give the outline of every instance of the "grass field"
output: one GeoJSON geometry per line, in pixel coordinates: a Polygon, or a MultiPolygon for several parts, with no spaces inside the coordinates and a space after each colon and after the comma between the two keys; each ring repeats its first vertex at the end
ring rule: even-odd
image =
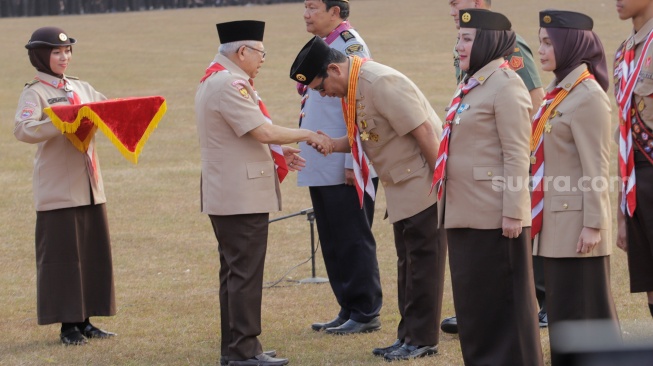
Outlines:
{"type": "MultiPolygon", "coordinates": [[[[217,365],[219,357],[218,254],[208,218],[199,213],[199,152],[195,126],[193,104],[196,85],[217,50],[218,39],[214,23],[240,19],[259,19],[267,22],[265,41],[268,57],[256,83],[277,125],[296,126],[300,101],[288,76],[293,58],[310,36],[304,29],[302,3],[269,6],[187,9],[114,14],[10,19],[0,20],[0,33],[5,41],[0,78],[0,292],[0,365],[217,365]],[[94,320],[99,326],[120,334],[111,341],[93,341],[86,347],[62,347],[58,340],[59,326],[36,326],[34,235],[35,214],[31,194],[32,159],[36,148],[13,138],[13,118],[21,87],[35,75],[23,47],[34,29],[47,25],[61,26],[78,41],[69,73],[88,81],[109,98],[152,95],[166,96],[169,111],[146,145],[136,167],[126,161],[104,136],[97,137],[106,187],[112,240],[118,315],[94,320]]],[[[383,330],[372,334],[338,338],[310,331],[309,323],[331,319],[338,310],[329,285],[299,284],[298,280],[311,276],[310,262],[296,268],[275,287],[264,289],[262,342],[266,349],[275,349],[295,365],[381,365],[385,363],[371,355],[371,348],[394,342],[397,322],[395,254],[391,226],[382,219],[386,201],[381,193],[377,201],[375,230],[385,303],[381,313],[383,330]]],[[[415,80],[441,117],[455,87],[451,53],[456,33],[446,0],[352,0],[352,23],[366,39],[375,60],[393,66],[415,80]]],[[[631,23],[619,21],[612,1],[497,0],[493,10],[505,13],[533,49],[537,48],[538,11],[547,8],[576,10],[592,15],[610,60],[620,41],[627,36],[631,23]]],[[[310,256],[309,225],[304,215],[271,224],[265,283],[272,283],[310,256]]],[[[629,295],[625,254],[614,247],[611,284],[626,341],[653,340],[653,324],[642,294],[629,295]]],[[[461,365],[462,360],[457,336],[442,334],[438,357],[404,363],[408,365],[461,365]]],[[[283,184],[284,210],[270,217],[284,216],[311,206],[308,190],[296,187],[294,175],[283,184]]],[[[448,276],[442,316],[454,315],[448,276]]],[[[317,253],[317,276],[326,276],[321,256],[317,253]]],[[[548,331],[542,331],[542,343],[548,364],[548,331]]],[[[553,75],[541,75],[547,83],[553,75]]]]}

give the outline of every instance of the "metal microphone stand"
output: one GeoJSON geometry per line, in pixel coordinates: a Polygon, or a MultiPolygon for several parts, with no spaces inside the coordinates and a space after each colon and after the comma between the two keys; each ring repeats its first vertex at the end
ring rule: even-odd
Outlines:
{"type": "Polygon", "coordinates": [[[301,215],[306,215],[310,225],[311,252],[312,277],[306,278],[299,281],[301,283],[322,283],[329,282],[328,278],[316,277],[315,258],[315,241],[314,228],[315,216],[313,208],[304,209],[298,212],[277,218],[270,220],[269,223],[271,223],[293,217],[301,215]]]}

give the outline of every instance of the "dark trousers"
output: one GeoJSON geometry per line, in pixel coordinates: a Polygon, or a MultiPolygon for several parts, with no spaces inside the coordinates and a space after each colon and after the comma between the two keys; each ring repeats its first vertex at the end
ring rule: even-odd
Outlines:
{"type": "Polygon", "coordinates": [[[610,256],[601,257],[575,258],[544,258],[544,267],[548,293],[548,316],[550,331],[552,365],[565,365],[567,361],[556,352],[556,341],[553,337],[559,324],[565,321],[592,320],[614,320],[614,325],[611,334],[595,334],[590,336],[611,339],[621,339],[619,324],[610,286],[610,256]]]}
{"type": "Polygon", "coordinates": [[[636,195],[636,199],[637,205],[633,217],[626,216],[628,248],[627,252],[630,281],[630,290],[632,293],[653,291],[653,206],[653,166],[642,153],[636,150],[635,155],[636,195]]]}
{"type": "MultiPolygon", "coordinates": [[[[315,214],[321,249],[331,287],[340,307],[339,317],[360,322],[368,322],[378,315],[382,305],[382,292],[376,252],[376,243],[371,229],[374,212],[374,201],[366,194],[363,208],[360,207],[356,187],[343,184],[330,186],[309,187],[310,194],[315,214]]],[[[375,178],[374,182],[375,190],[379,180],[375,178]]]]}
{"type": "Polygon", "coordinates": [[[514,239],[503,237],[501,229],[484,230],[474,229],[447,229],[447,236],[454,303],[457,316],[460,341],[465,365],[494,365],[499,366],[526,365],[533,366],[544,365],[541,347],[532,266],[532,249],[530,239],[530,228],[524,228],[520,236],[514,239]]]}
{"type": "Polygon", "coordinates": [[[242,360],[250,358],[263,352],[262,347],[257,337],[261,334],[261,308],[264,265],[267,246],[269,213],[222,216],[209,215],[218,244],[218,248],[220,259],[220,287],[219,291],[221,326],[221,355],[230,360],[242,360]]]}
{"type": "Polygon", "coordinates": [[[398,289],[398,304],[401,317],[398,327],[397,338],[413,346],[435,345],[439,344],[439,332],[438,325],[440,321],[444,281],[444,272],[447,248],[446,243],[438,227],[437,212],[437,203],[423,211],[411,217],[398,221],[393,224],[395,243],[397,253],[398,289]]]}

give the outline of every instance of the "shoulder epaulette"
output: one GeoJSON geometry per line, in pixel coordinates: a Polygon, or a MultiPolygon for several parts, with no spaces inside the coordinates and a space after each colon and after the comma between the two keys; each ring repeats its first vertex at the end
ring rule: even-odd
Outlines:
{"type": "Polygon", "coordinates": [[[35,84],[39,82],[39,80],[38,79],[34,79],[30,81],[25,84],[25,87],[28,88],[35,84]]]}
{"type": "Polygon", "coordinates": [[[66,78],[74,80],[79,80],[79,78],[74,76],[70,76],[66,75],[66,78]]]}
{"type": "Polygon", "coordinates": [[[348,30],[344,30],[346,31],[341,32],[340,35],[342,39],[346,42],[349,40],[356,37],[348,30]]]}

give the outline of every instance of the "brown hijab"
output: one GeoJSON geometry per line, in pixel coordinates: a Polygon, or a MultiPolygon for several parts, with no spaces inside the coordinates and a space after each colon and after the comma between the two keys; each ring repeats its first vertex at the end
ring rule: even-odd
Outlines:
{"type": "MultiPolygon", "coordinates": [[[[31,64],[37,69],[35,70],[60,78],[64,76],[62,75],[55,74],[52,70],[50,66],[50,57],[53,47],[41,47],[37,48],[28,49],[28,54],[31,64]]],[[[72,53],[72,46],[71,51],[72,53]]]]}
{"type": "Polygon", "coordinates": [[[603,46],[599,38],[593,31],[567,28],[545,28],[552,43],[555,55],[556,69],[554,72],[557,81],[561,81],[572,71],[583,63],[587,65],[590,72],[593,75],[604,91],[608,91],[609,81],[605,54],[603,46]]]}

